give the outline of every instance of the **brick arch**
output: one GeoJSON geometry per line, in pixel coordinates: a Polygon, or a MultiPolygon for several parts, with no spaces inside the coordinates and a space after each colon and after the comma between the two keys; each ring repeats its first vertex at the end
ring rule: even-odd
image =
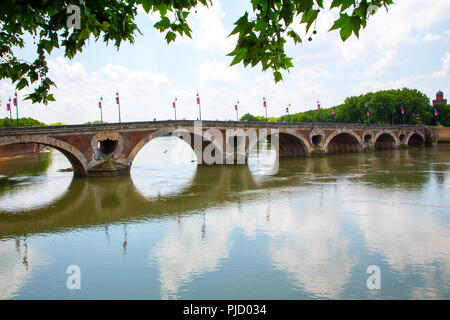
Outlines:
{"type": "Polygon", "coordinates": [[[128,164],[131,166],[138,153],[152,140],[163,136],[167,134],[171,134],[175,137],[178,137],[188,145],[189,145],[196,155],[198,161],[203,158],[203,151],[206,145],[213,143],[219,150],[223,150],[222,146],[217,140],[213,141],[206,136],[204,130],[201,137],[191,128],[168,128],[166,129],[161,129],[155,132],[150,133],[142,139],[134,146],[132,150],[128,156],[128,164]],[[196,150],[195,145],[195,137],[200,138],[202,143],[201,148],[203,150],[196,150]],[[182,138],[183,134],[190,134],[191,143],[189,143],[182,138]],[[177,132],[178,130],[182,130],[182,132],[177,132]]]}
{"type": "Polygon", "coordinates": [[[422,132],[413,131],[409,133],[405,139],[405,145],[408,146],[409,146],[409,143],[412,136],[417,135],[421,136],[422,140],[423,138],[423,143],[425,146],[426,140],[425,134],[421,133],[422,132]]]}
{"type": "Polygon", "coordinates": [[[59,151],[64,154],[71,164],[73,168],[75,176],[87,176],[88,162],[84,155],[76,148],[72,145],[52,137],[37,135],[26,135],[28,136],[8,137],[0,137],[0,146],[7,145],[26,143],[33,143],[45,145],[53,148],[59,151]]]}
{"type": "Polygon", "coordinates": [[[379,138],[384,135],[388,135],[388,136],[392,137],[396,147],[397,147],[401,144],[400,143],[398,136],[391,132],[392,131],[386,130],[381,130],[383,131],[379,131],[375,136],[373,140],[373,144],[374,146],[376,145],[379,138]]]}
{"type": "MultiPolygon", "coordinates": [[[[278,141],[275,146],[275,151],[277,152],[277,156],[282,157],[296,157],[301,156],[297,148],[300,146],[304,152],[304,156],[309,156],[313,149],[309,141],[300,133],[296,132],[293,128],[292,130],[275,130],[275,132],[267,130],[267,134],[258,134],[257,142],[272,135],[278,135],[278,141]],[[291,149],[286,151],[282,150],[285,147],[290,147],[291,149]]],[[[250,146],[246,151],[248,156],[250,150],[250,146]]]]}
{"type": "Polygon", "coordinates": [[[324,144],[324,151],[327,152],[328,152],[328,146],[333,139],[334,138],[339,135],[344,134],[348,134],[352,136],[356,139],[360,146],[364,145],[363,144],[362,138],[352,130],[344,129],[340,129],[342,130],[337,130],[333,132],[333,133],[329,135],[324,144]]]}

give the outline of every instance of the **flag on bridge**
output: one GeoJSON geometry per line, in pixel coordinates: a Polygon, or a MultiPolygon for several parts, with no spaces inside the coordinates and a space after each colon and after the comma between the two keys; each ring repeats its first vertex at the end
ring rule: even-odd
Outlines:
{"type": "Polygon", "coordinates": [[[437,117],[439,114],[437,108],[435,111],[435,116],[437,117]]]}
{"type": "Polygon", "coordinates": [[[17,106],[17,99],[15,96],[13,99],[13,103],[16,108],[17,106]]]}
{"type": "Polygon", "coordinates": [[[117,92],[116,95],[116,104],[120,104],[119,96],[117,92]]]}
{"type": "Polygon", "coordinates": [[[200,105],[200,98],[198,94],[197,95],[197,104],[200,105]]]}
{"type": "Polygon", "coordinates": [[[335,114],[335,109],[333,107],[332,112],[333,117],[335,114]]]}
{"type": "Polygon", "coordinates": [[[237,111],[238,110],[237,103],[235,106],[235,111],[237,111]]]}
{"type": "Polygon", "coordinates": [[[317,102],[318,110],[322,109],[321,108],[320,102],[318,100],[317,102]]]}
{"type": "Polygon", "coordinates": [[[405,113],[405,111],[403,107],[402,106],[401,113],[402,111],[402,115],[406,114],[405,113]]]}
{"type": "Polygon", "coordinates": [[[99,109],[102,109],[102,103],[100,99],[99,104],[99,109]]]}
{"type": "Polygon", "coordinates": [[[286,107],[286,113],[289,113],[289,109],[290,108],[286,107]]]}
{"type": "Polygon", "coordinates": [[[263,107],[266,108],[267,107],[267,103],[264,97],[263,102],[263,107]]]}
{"type": "Polygon", "coordinates": [[[176,103],[174,101],[173,103],[173,109],[177,108],[176,107],[176,103]]]}

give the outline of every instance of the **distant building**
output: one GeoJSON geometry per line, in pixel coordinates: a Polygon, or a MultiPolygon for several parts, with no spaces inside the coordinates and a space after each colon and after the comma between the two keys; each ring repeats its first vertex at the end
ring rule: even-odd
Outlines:
{"type": "Polygon", "coordinates": [[[440,89],[436,94],[436,100],[433,100],[433,107],[439,105],[447,105],[447,99],[444,99],[444,94],[440,89]]]}

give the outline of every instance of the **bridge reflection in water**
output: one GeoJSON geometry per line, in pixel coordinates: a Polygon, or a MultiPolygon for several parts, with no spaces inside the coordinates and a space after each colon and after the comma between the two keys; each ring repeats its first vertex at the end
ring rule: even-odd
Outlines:
{"type": "MultiPolygon", "coordinates": [[[[306,186],[325,183],[335,183],[343,177],[350,182],[368,184],[377,188],[413,190],[422,188],[429,180],[433,167],[439,168],[439,164],[450,160],[450,156],[440,153],[424,153],[418,150],[392,150],[377,154],[340,155],[314,158],[283,160],[280,165],[279,171],[275,177],[252,174],[248,166],[202,166],[196,167],[192,178],[184,177],[184,186],[173,186],[174,192],[162,196],[160,191],[151,191],[149,182],[144,184],[148,189],[139,190],[130,176],[107,177],[84,179],[72,179],[66,191],[56,199],[33,209],[27,209],[25,214],[11,210],[6,211],[0,208],[0,237],[13,237],[36,233],[44,233],[73,228],[86,227],[119,222],[127,222],[172,217],[187,214],[195,214],[210,207],[220,206],[227,202],[236,202],[255,197],[265,199],[272,189],[306,186]],[[424,168],[420,170],[410,164],[410,161],[423,161],[424,168]],[[427,164],[431,156],[435,156],[432,162],[427,164]]],[[[134,178],[138,183],[149,178],[140,176],[141,170],[134,178]]],[[[44,160],[41,168],[48,169],[48,160],[44,160]]],[[[444,180],[442,174],[436,173],[439,182],[444,180]]],[[[3,194],[9,189],[3,184],[3,194]]],[[[29,184],[22,186],[28,192],[29,184]]]]}
{"type": "MultiPolygon", "coordinates": [[[[6,260],[0,261],[0,290],[3,298],[36,296],[72,298],[58,278],[49,274],[64,273],[66,265],[79,263],[88,277],[79,295],[88,298],[116,297],[135,298],[256,298],[371,298],[376,297],[425,298],[449,298],[448,281],[450,277],[450,259],[448,248],[450,241],[449,219],[445,214],[450,208],[450,204],[443,195],[450,187],[450,148],[430,148],[425,152],[420,149],[396,150],[279,161],[279,172],[273,176],[258,175],[252,166],[229,166],[195,167],[185,166],[182,182],[171,192],[153,192],[157,183],[142,183],[144,171],[138,171],[130,176],[82,179],[71,179],[70,174],[61,173],[69,184],[61,195],[45,204],[27,209],[0,211],[0,252],[6,260]],[[366,267],[371,264],[379,264],[383,271],[383,292],[369,292],[366,287],[366,267]],[[52,282],[43,286],[40,272],[52,282]],[[4,284],[12,284],[4,290],[4,284]]],[[[9,188],[26,191],[30,185],[8,182],[0,192],[0,196],[7,194],[9,188]]]]}

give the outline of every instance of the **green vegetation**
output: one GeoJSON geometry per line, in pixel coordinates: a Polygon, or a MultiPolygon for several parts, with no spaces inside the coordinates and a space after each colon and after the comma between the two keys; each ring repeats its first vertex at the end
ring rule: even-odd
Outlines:
{"type": "MultiPolygon", "coordinates": [[[[274,121],[291,122],[318,122],[359,123],[382,124],[416,124],[421,120],[422,124],[431,125],[435,125],[434,109],[430,104],[429,98],[418,90],[405,88],[401,90],[394,90],[380,91],[373,93],[369,93],[356,97],[349,97],[341,105],[326,109],[319,110],[313,110],[279,117],[274,121]],[[402,114],[402,106],[406,112],[403,118],[402,114]],[[331,114],[334,108],[336,115],[331,114]],[[369,118],[366,116],[369,110],[369,118]]],[[[446,126],[450,126],[450,106],[438,106],[440,123],[446,126]]],[[[240,121],[265,121],[265,117],[257,117],[250,114],[245,114],[240,121]]]]}
{"type": "Polygon", "coordinates": [[[437,106],[437,109],[439,113],[439,120],[440,124],[446,127],[450,127],[450,105],[445,105],[443,106],[437,106]]]}
{"type": "MultiPolygon", "coordinates": [[[[32,127],[41,126],[45,126],[47,125],[37,120],[30,118],[19,118],[19,127],[32,127]]],[[[17,121],[16,119],[12,119],[12,123],[10,118],[3,118],[5,119],[0,119],[0,128],[13,127],[17,127],[17,121]]]]}
{"type": "Polygon", "coordinates": [[[100,124],[104,123],[102,124],[108,123],[108,122],[97,120],[93,121],[91,121],[83,123],[86,125],[93,124],[100,124]]]}
{"type": "MultiPolygon", "coordinates": [[[[160,17],[159,21],[154,24],[154,28],[164,33],[167,43],[174,41],[178,35],[191,37],[191,29],[186,19],[200,5],[208,7],[213,5],[212,0],[192,0],[188,1],[162,0],[126,0],[67,1],[59,0],[37,1],[13,0],[1,0],[0,5],[0,79],[10,79],[16,86],[16,90],[36,86],[35,91],[27,96],[33,103],[40,102],[47,103],[55,100],[49,89],[56,84],[48,77],[47,58],[55,48],[61,48],[67,58],[71,59],[82,51],[92,37],[97,42],[100,38],[108,45],[111,41],[118,50],[123,41],[134,43],[136,34],[141,32],[135,22],[139,4],[147,12],[160,17]],[[20,54],[25,46],[36,50],[36,56],[28,61],[22,60],[20,54]],[[31,34],[34,40],[24,43],[31,34]]],[[[358,37],[361,29],[366,27],[369,18],[383,5],[386,9],[393,4],[393,0],[332,0],[329,8],[324,8],[324,0],[250,0],[252,12],[245,12],[235,23],[235,27],[230,34],[238,36],[235,49],[227,55],[233,58],[231,65],[241,63],[245,66],[261,64],[262,70],[272,70],[276,82],[282,80],[281,70],[288,70],[293,67],[292,59],[285,54],[285,45],[288,38],[296,44],[311,41],[317,34],[316,25],[319,14],[337,13],[337,18],[330,30],[339,30],[341,39],[345,41],[353,34],[358,37]],[[294,31],[294,20],[297,16],[301,18],[299,23],[304,25],[307,33],[304,39],[294,31]]]]}

